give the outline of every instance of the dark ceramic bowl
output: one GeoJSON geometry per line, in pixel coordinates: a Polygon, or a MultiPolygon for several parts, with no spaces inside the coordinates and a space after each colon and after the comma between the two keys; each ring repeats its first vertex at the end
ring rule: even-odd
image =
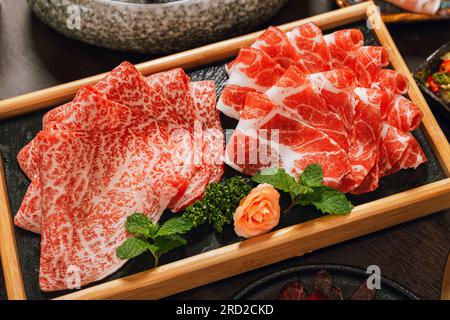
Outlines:
{"type": "Polygon", "coordinates": [[[181,0],[168,2],[155,0],[162,3],[151,3],[143,4],[141,0],[130,1],[94,0],[27,0],[31,8],[42,21],[57,31],[69,37],[83,41],[91,44],[118,50],[127,51],[155,53],[164,53],[182,50],[217,41],[226,37],[244,33],[249,31],[272,18],[288,0],[181,0]]]}
{"type": "Polygon", "coordinates": [[[414,71],[413,75],[417,83],[420,87],[428,96],[439,104],[442,108],[443,112],[448,119],[450,119],[450,105],[429,89],[425,85],[427,77],[438,70],[442,62],[441,57],[450,51],[450,41],[436,51],[423,63],[414,71]]]}
{"type": "MultiPolygon", "coordinates": [[[[320,271],[326,271],[332,276],[333,284],[341,289],[344,299],[348,299],[356,290],[369,276],[365,270],[339,265],[322,264],[318,265],[311,265],[291,267],[265,276],[244,288],[239,291],[233,298],[236,300],[276,300],[281,289],[287,282],[300,280],[308,292],[312,292],[315,276],[320,271]]],[[[418,300],[417,296],[393,282],[381,276],[381,288],[377,290],[374,300],[418,300]]]]}

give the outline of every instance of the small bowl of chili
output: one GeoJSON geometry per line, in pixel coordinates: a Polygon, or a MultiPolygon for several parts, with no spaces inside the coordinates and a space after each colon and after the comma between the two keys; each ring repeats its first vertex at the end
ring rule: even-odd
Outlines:
{"type": "Polygon", "coordinates": [[[450,41],[436,51],[423,63],[419,67],[413,74],[416,81],[423,91],[431,98],[436,101],[442,106],[447,117],[447,119],[450,119],[450,41]]]}

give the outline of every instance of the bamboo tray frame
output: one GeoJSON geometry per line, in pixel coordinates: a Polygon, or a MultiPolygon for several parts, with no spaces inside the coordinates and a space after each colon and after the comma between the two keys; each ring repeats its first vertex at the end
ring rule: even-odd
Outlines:
{"type": "MultiPolygon", "coordinates": [[[[369,19],[375,27],[374,32],[380,42],[387,50],[394,68],[408,76],[410,87],[408,94],[414,102],[421,107],[424,115],[421,127],[429,143],[440,162],[446,178],[442,180],[355,207],[350,215],[336,217],[326,216],[279,230],[248,240],[223,247],[116,280],[108,282],[62,296],[57,299],[157,299],[245,272],[296,256],[300,256],[306,253],[434,213],[450,207],[450,147],[444,134],[441,130],[386,28],[373,2],[364,3],[279,26],[282,30],[287,31],[306,22],[314,22],[324,30],[363,20],[369,19]]],[[[136,67],[145,75],[177,67],[189,68],[229,58],[236,54],[242,46],[250,45],[262,32],[257,32],[140,64],[136,67]]],[[[17,249],[3,170],[0,165],[0,251],[7,290],[8,299],[26,299],[17,249]]],[[[106,74],[100,74],[95,76],[27,94],[21,96],[0,101],[0,120],[47,107],[51,105],[64,102],[72,98],[80,86],[95,83],[106,74]]]]}

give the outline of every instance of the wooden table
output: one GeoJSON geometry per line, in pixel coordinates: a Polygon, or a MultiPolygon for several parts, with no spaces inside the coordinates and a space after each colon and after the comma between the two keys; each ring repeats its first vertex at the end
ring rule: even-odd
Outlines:
{"type": "MultiPolygon", "coordinates": [[[[239,289],[264,275],[288,266],[322,263],[337,263],[366,269],[370,265],[377,264],[381,269],[382,275],[398,283],[424,299],[438,299],[445,265],[450,246],[450,210],[438,214],[309,254],[305,256],[289,260],[180,294],[172,297],[178,299],[227,299],[234,295],[239,289]]],[[[135,63],[152,59],[151,55],[121,53],[95,47],[68,39],[56,33],[41,23],[31,12],[24,0],[3,0],[0,22],[0,99],[6,98],[110,70],[125,59],[135,63]]],[[[389,29],[401,52],[412,70],[437,48],[449,40],[450,22],[392,25],[389,29]]],[[[277,24],[287,22],[336,8],[334,1],[328,0],[301,1],[291,0],[271,24],[277,24]]],[[[446,134],[450,138],[450,125],[438,111],[439,107],[429,100],[446,134]]],[[[0,300],[6,297],[3,281],[0,277],[0,300]]]]}

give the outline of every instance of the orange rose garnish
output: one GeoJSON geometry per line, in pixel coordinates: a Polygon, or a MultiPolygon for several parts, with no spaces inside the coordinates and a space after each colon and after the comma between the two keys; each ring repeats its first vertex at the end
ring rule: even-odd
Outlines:
{"type": "Polygon", "coordinates": [[[278,225],[280,217],[280,207],[279,202],[280,194],[274,187],[269,184],[260,184],[255,188],[244,198],[242,200],[234,215],[234,225],[236,234],[246,238],[250,238],[265,233],[269,231],[278,225]]]}

